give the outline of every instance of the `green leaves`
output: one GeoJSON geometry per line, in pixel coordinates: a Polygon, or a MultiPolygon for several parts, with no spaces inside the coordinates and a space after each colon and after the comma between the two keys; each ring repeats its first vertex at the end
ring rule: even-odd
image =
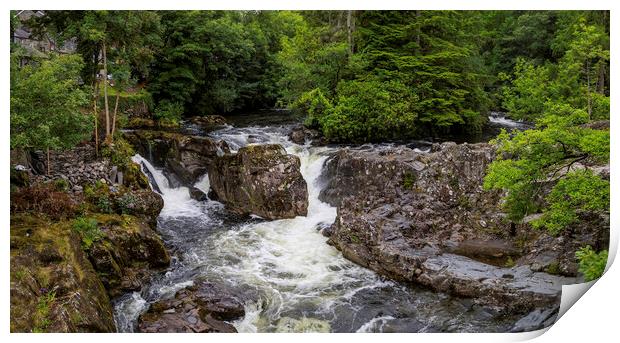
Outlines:
{"type": "Polygon", "coordinates": [[[11,77],[15,79],[11,88],[11,147],[42,149],[65,149],[73,147],[79,142],[90,138],[93,120],[91,116],[81,113],[81,108],[89,103],[86,94],[80,87],[78,83],[80,70],[83,65],[81,58],[76,55],[61,55],[41,62],[40,66],[30,65],[12,73],[11,77]]]}
{"type": "Polygon", "coordinates": [[[588,170],[579,170],[569,173],[555,185],[546,200],[549,205],[543,212],[543,216],[532,223],[535,227],[545,227],[552,233],[557,233],[569,225],[578,221],[578,211],[602,212],[609,211],[610,193],[610,189],[609,182],[600,178],[588,170]]]}
{"type": "Polygon", "coordinates": [[[579,271],[584,275],[585,281],[591,281],[600,278],[604,273],[608,258],[608,250],[603,250],[598,253],[595,252],[589,245],[577,251],[575,255],[579,263],[579,271]]]}
{"type": "Polygon", "coordinates": [[[557,114],[548,114],[539,120],[535,129],[509,134],[504,130],[491,143],[497,146],[497,158],[489,166],[484,181],[484,189],[500,189],[506,192],[503,207],[508,213],[511,220],[518,221],[528,214],[536,213],[542,206],[543,216],[531,224],[536,227],[544,227],[555,235],[568,226],[577,222],[581,211],[609,212],[609,182],[587,170],[582,170],[582,164],[609,163],[609,131],[586,128],[581,126],[588,118],[583,110],[575,110],[567,106],[556,106],[551,108],[557,114]],[[543,203],[540,198],[546,185],[556,183],[543,203]]]}

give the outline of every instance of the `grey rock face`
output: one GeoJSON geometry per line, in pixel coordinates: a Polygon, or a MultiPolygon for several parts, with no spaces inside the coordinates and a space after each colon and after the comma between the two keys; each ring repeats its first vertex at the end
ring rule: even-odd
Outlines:
{"type": "Polygon", "coordinates": [[[287,154],[284,148],[276,144],[254,145],[241,148],[237,154],[224,156],[216,158],[210,166],[208,171],[211,188],[218,200],[222,202],[232,211],[243,215],[254,214],[269,219],[294,218],[295,216],[307,214],[308,200],[307,185],[300,172],[300,159],[296,156],[287,154]]]}
{"type": "Polygon", "coordinates": [[[537,307],[550,307],[559,302],[562,285],[578,282],[576,278],[552,275],[532,269],[526,256],[528,247],[535,246],[542,250],[553,250],[552,243],[542,243],[544,239],[556,240],[522,225],[516,227],[505,220],[499,205],[501,193],[482,190],[482,182],[487,166],[494,159],[494,150],[489,144],[466,144],[445,143],[433,146],[432,153],[419,153],[407,148],[393,148],[380,151],[343,149],[327,163],[324,178],[328,183],[319,198],[338,207],[338,215],[332,227],[329,242],[340,250],[346,258],[394,279],[420,284],[436,290],[474,299],[481,304],[496,306],[501,310],[526,313],[537,307]]]}

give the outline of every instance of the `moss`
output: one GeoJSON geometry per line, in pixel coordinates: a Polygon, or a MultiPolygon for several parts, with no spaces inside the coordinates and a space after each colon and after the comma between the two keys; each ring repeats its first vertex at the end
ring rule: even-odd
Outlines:
{"type": "Polygon", "coordinates": [[[550,264],[545,268],[545,272],[549,274],[555,275],[559,275],[561,271],[560,272],[560,267],[558,262],[556,261],[550,264]]]}
{"type": "Polygon", "coordinates": [[[416,179],[416,176],[412,173],[406,172],[403,176],[403,187],[406,189],[413,189],[416,179]]]}
{"type": "Polygon", "coordinates": [[[451,176],[449,180],[449,184],[452,189],[458,189],[459,187],[459,181],[457,177],[455,176],[451,176]]]}
{"type": "Polygon", "coordinates": [[[458,206],[464,209],[471,209],[471,207],[472,207],[468,197],[464,195],[460,195],[457,201],[458,202],[458,206]]]}
{"type": "Polygon", "coordinates": [[[11,272],[11,282],[23,280],[26,275],[26,271],[23,269],[18,269],[20,270],[12,271],[11,272]]]}
{"type": "Polygon", "coordinates": [[[72,228],[73,220],[52,221],[44,216],[37,216],[29,213],[11,215],[11,288],[10,327],[12,332],[56,332],[77,331],[81,328],[98,331],[114,331],[111,307],[101,281],[97,278],[92,266],[82,251],[79,236],[72,228]],[[84,316],[82,323],[78,326],[71,324],[78,319],[74,313],[84,316]]]}
{"type": "Polygon", "coordinates": [[[59,178],[54,181],[54,186],[57,191],[65,192],[68,191],[69,187],[69,183],[65,179],[59,178]]]}
{"type": "Polygon", "coordinates": [[[506,259],[504,266],[507,268],[511,268],[515,266],[516,264],[514,260],[513,260],[511,256],[508,256],[506,259]]]}
{"type": "Polygon", "coordinates": [[[40,296],[37,303],[36,311],[34,315],[34,320],[35,324],[32,331],[35,332],[45,332],[48,327],[51,323],[50,315],[51,309],[56,299],[56,295],[55,290],[47,293],[40,296]]]}
{"type": "Polygon", "coordinates": [[[353,243],[357,244],[361,243],[361,242],[360,238],[356,235],[354,234],[350,234],[350,238],[353,243]]]}

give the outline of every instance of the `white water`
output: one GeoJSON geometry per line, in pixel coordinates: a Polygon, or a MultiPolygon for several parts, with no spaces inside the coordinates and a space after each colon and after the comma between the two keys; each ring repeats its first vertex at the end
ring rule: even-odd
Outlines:
{"type": "MultiPolygon", "coordinates": [[[[168,244],[174,248],[172,265],[166,273],[154,279],[147,289],[121,297],[115,304],[115,317],[119,331],[131,332],[140,314],[148,309],[149,304],[160,299],[173,296],[178,290],[191,285],[191,281],[199,276],[251,295],[245,300],[246,316],[233,324],[239,332],[302,332],[306,331],[367,332],[382,331],[386,325],[392,324],[400,331],[438,330],[459,331],[479,330],[475,323],[476,318],[456,318],[455,313],[467,311],[458,301],[444,295],[406,287],[380,278],[374,273],[347,260],[334,248],[326,243],[327,238],[320,234],[319,228],[334,222],[336,215],[336,209],[318,199],[321,188],[319,176],[330,149],[296,145],[290,142],[281,128],[245,128],[237,129],[229,127],[212,134],[216,138],[226,139],[233,151],[254,142],[272,142],[282,144],[289,153],[297,155],[301,161],[301,172],[308,185],[309,197],[308,216],[272,221],[254,220],[233,220],[220,203],[209,200],[201,202],[191,199],[187,187],[171,188],[164,174],[139,155],[134,156],[133,160],[147,167],[162,193],[164,207],[158,220],[158,229],[168,244]],[[411,324],[412,318],[426,319],[422,327],[411,324]]],[[[209,182],[206,174],[194,186],[208,193],[209,182]]]]}
{"type": "Polygon", "coordinates": [[[491,113],[488,117],[490,123],[503,127],[512,128],[521,128],[527,125],[524,122],[520,121],[516,121],[506,117],[505,114],[497,112],[491,112],[491,113]]]}

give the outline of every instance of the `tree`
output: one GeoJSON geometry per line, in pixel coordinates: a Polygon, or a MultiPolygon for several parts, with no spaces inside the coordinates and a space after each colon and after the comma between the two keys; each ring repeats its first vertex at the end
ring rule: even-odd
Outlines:
{"type": "MultiPolygon", "coordinates": [[[[148,66],[152,60],[155,47],[159,45],[159,17],[154,11],[47,11],[45,16],[33,20],[36,35],[51,34],[60,42],[67,39],[77,39],[79,52],[83,54],[84,58],[88,63],[88,67],[84,69],[83,76],[86,82],[93,79],[93,91],[97,99],[99,90],[97,86],[98,80],[103,80],[102,85],[104,101],[105,129],[106,140],[111,141],[113,132],[112,128],[114,119],[111,115],[108,97],[108,77],[110,69],[127,70],[120,67],[111,66],[109,61],[122,61],[135,77],[145,78],[148,73],[148,66]],[[100,66],[102,72],[100,76],[100,66]]],[[[120,84],[125,84],[123,79],[120,84]]],[[[126,77],[125,74],[118,77],[126,77]]]]}
{"type": "Polygon", "coordinates": [[[48,60],[42,61],[40,65],[28,65],[20,69],[15,69],[11,74],[11,148],[43,149],[47,151],[48,159],[48,173],[50,172],[49,157],[50,150],[71,148],[81,141],[89,139],[92,128],[92,117],[81,112],[82,108],[88,104],[86,93],[78,85],[79,74],[83,64],[81,57],[74,55],[53,56],[48,60]]]}
{"type": "Polygon", "coordinates": [[[487,189],[500,189],[507,192],[504,201],[503,206],[512,221],[520,221],[524,216],[542,211],[543,216],[532,224],[536,227],[546,227],[551,233],[558,233],[568,225],[578,221],[578,211],[604,212],[609,210],[609,182],[586,170],[576,169],[578,163],[584,166],[609,162],[609,131],[591,129],[582,125],[588,121],[588,114],[583,110],[576,110],[567,105],[558,105],[548,109],[545,115],[538,121],[536,129],[513,133],[512,137],[505,130],[491,143],[497,146],[497,157],[489,166],[483,185],[487,189]],[[539,200],[547,184],[553,184],[552,189],[542,205],[539,200]]]}
{"type": "Polygon", "coordinates": [[[590,119],[609,119],[608,73],[609,69],[609,35],[606,23],[596,20],[601,14],[586,12],[568,12],[560,14],[555,25],[557,29],[550,43],[554,57],[544,61],[517,56],[512,78],[503,72],[499,80],[507,82],[502,91],[504,108],[515,118],[533,121],[542,116],[545,108],[557,104],[568,104],[574,108],[586,111],[590,119]]]}

